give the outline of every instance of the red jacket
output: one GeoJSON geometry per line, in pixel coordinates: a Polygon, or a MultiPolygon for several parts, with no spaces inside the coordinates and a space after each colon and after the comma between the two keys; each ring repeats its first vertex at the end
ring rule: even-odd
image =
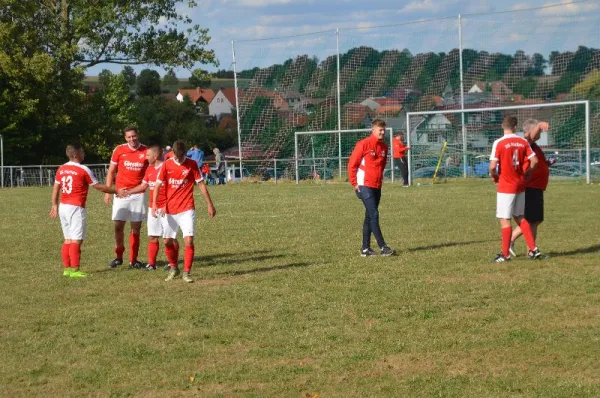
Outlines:
{"type": "Polygon", "coordinates": [[[383,141],[378,140],[375,136],[371,136],[360,141],[356,144],[348,163],[348,173],[350,182],[352,186],[366,186],[372,188],[381,188],[383,180],[383,175],[384,169],[387,163],[388,147],[383,141]]]}
{"type": "Polygon", "coordinates": [[[546,190],[548,184],[549,176],[549,164],[541,148],[535,143],[530,142],[530,146],[537,156],[538,160],[538,166],[532,172],[529,180],[525,181],[525,186],[528,188],[534,188],[542,190],[546,190]]]}
{"type": "Polygon", "coordinates": [[[395,159],[404,158],[406,154],[405,153],[407,149],[405,145],[400,140],[395,137],[394,137],[392,141],[393,143],[393,156],[395,159]]]}

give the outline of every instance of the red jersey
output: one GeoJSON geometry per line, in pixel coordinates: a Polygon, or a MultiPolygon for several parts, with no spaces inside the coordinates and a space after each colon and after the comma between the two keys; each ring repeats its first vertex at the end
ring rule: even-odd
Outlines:
{"type": "Polygon", "coordinates": [[[195,209],[194,199],[193,197],[194,183],[198,183],[203,180],[196,162],[187,158],[180,164],[174,159],[170,159],[164,162],[158,174],[157,181],[165,183],[166,193],[166,214],[176,214],[195,209]]]}
{"type": "Polygon", "coordinates": [[[548,184],[549,176],[549,164],[541,148],[535,143],[529,143],[532,149],[536,155],[538,159],[538,166],[532,172],[529,180],[525,181],[526,188],[533,188],[542,190],[546,190],[548,184]]]}
{"type": "Polygon", "coordinates": [[[494,141],[490,158],[491,161],[498,161],[499,172],[499,180],[497,192],[502,193],[516,194],[524,191],[525,185],[524,175],[529,159],[537,155],[532,150],[526,139],[513,134],[508,134],[494,141]]]}
{"type": "Polygon", "coordinates": [[[92,171],[87,166],[74,162],[70,161],[59,167],[55,177],[55,184],[60,185],[62,194],[60,198],[60,203],[78,206],[85,207],[89,186],[97,184],[98,182],[92,171]]]}
{"type": "MultiPolygon", "coordinates": [[[[149,196],[149,207],[152,208],[153,206],[153,192],[155,188],[157,178],[160,171],[162,167],[163,163],[162,163],[157,167],[151,165],[147,168],[142,182],[148,185],[150,193],[149,196]]],[[[165,184],[162,184],[160,188],[157,200],[157,208],[161,208],[165,206],[166,200],[166,189],[165,184]]]]}
{"type": "Polygon", "coordinates": [[[405,157],[406,147],[402,142],[402,141],[394,137],[392,143],[393,141],[393,157],[396,159],[403,158],[405,157]]]}
{"type": "Polygon", "coordinates": [[[132,149],[128,144],[123,144],[116,147],[111,158],[111,164],[117,164],[116,189],[125,188],[133,188],[137,186],[141,183],[148,165],[148,162],[146,158],[147,146],[140,144],[136,149],[132,149]]]}
{"type": "Polygon", "coordinates": [[[356,145],[352,153],[348,163],[348,172],[351,185],[367,186],[373,188],[381,188],[383,180],[383,174],[385,166],[387,162],[388,146],[382,141],[372,135],[360,141],[356,145]]]}
{"type": "Polygon", "coordinates": [[[164,156],[164,159],[165,161],[169,159],[174,158],[174,154],[173,151],[171,151],[167,152],[164,156]]]}

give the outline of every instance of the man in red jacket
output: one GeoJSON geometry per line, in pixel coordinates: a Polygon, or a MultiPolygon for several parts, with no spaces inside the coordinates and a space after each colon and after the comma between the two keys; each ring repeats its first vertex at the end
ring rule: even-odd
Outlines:
{"type": "Polygon", "coordinates": [[[403,187],[409,187],[408,174],[408,165],[406,157],[406,151],[410,149],[410,147],[404,145],[403,140],[403,131],[397,131],[396,136],[392,139],[393,145],[393,149],[394,167],[399,168],[401,172],[403,180],[403,187]]]}
{"type": "MultiPolygon", "coordinates": [[[[534,239],[537,239],[537,227],[544,221],[544,203],[543,194],[547,187],[549,178],[549,166],[553,164],[554,160],[548,161],[542,150],[535,142],[539,140],[542,131],[548,130],[549,126],[547,122],[540,122],[535,119],[528,119],[523,124],[524,135],[538,159],[538,166],[531,174],[530,178],[525,181],[525,202],[524,217],[529,222],[534,239]]],[[[511,240],[510,249],[511,256],[516,257],[517,255],[514,247],[514,243],[522,234],[521,228],[517,226],[513,231],[511,240]]],[[[546,258],[546,255],[542,255],[541,258],[546,258]]]]}
{"type": "Polygon", "coordinates": [[[383,140],[385,133],[386,122],[380,119],[375,119],[372,123],[371,135],[357,143],[349,159],[348,168],[349,179],[358,198],[362,200],[366,210],[363,226],[363,241],[360,255],[364,257],[376,255],[375,251],[370,248],[371,232],[374,236],[383,256],[395,255],[395,251],[387,246],[382,235],[379,223],[379,214],[378,207],[380,202],[384,168],[387,163],[388,147],[383,140]]]}

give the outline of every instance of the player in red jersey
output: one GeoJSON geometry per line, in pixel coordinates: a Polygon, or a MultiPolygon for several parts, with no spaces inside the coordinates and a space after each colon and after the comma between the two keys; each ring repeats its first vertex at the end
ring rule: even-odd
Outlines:
{"type": "Polygon", "coordinates": [[[348,162],[348,171],[350,183],[353,187],[358,198],[362,200],[366,210],[363,225],[363,236],[361,256],[365,257],[375,255],[375,251],[370,248],[371,232],[375,237],[378,245],[381,250],[381,255],[386,256],[392,255],[396,252],[387,246],[380,229],[378,207],[380,202],[384,168],[387,163],[388,147],[384,142],[386,122],[380,119],[375,119],[372,123],[371,135],[357,143],[348,162]]]}
{"type": "Polygon", "coordinates": [[[85,208],[89,186],[106,193],[124,196],[128,193],[122,189],[116,190],[105,185],[99,184],[92,171],[86,166],[81,164],[85,156],[84,149],[78,144],[71,144],[66,147],[66,154],[69,160],[57,170],[54,187],[51,198],[52,204],[50,218],[56,218],[59,214],[64,237],[61,253],[64,267],[63,275],[75,278],[88,276],[79,270],[80,266],[81,246],[85,239],[87,223],[86,210],[85,208]]]}
{"type": "MultiPolygon", "coordinates": [[[[143,192],[123,198],[115,197],[113,203],[112,219],[114,223],[115,247],[116,258],[109,263],[109,267],[115,268],[123,263],[124,243],[124,230],[126,222],[130,221],[131,228],[130,237],[130,268],[143,268],[144,266],[138,259],[141,225],[146,213],[143,192]]],[[[138,186],[141,182],[148,164],[146,157],[147,147],[140,143],[138,130],[134,127],[125,127],[124,133],[127,143],[117,146],[113,152],[106,180],[106,185],[111,186],[116,173],[116,188],[130,189],[138,186]]],[[[110,204],[111,196],[107,194],[104,199],[106,204],[110,204]]]]}
{"type": "Polygon", "coordinates": [[[408,165],[406,156],[406,152],[411,148],[404,145],[403,140],[403,131],[397,131],[396,135],[393,139],[393,151],[394,167],[398,168],[400,169],[403,181],[403,187],[409,187],[408,174],[408,165]]]}
{"type": "MultiPolygon", "coordinates": [[[[148,263],[145,268],[147,270],[156,270],[156,260],[159,249],[160,238],[164,235],[166,219],[163,217],[152,217],[153,197],[153,192],[155,188],[156,179],[163,164],[161,160],[162,154],[162,149],[157,145],[153,145],[148,148],[147,153],[147,157],[149,164],[141,184],[139,186],[129,190],[129,194],[133,194],[145,192],[149,187],[150,193],[149,198],[147,224],[147,229],[149,238],[148,249],[148,263]]],[[[166,198],[165,185],[162,185],[159,192],[157,205],[160,210],[165,207],[166,198]]],[[[178,242],[174,239],[174,245],[178,251],[178,242]]],[[[168,265],[165,270],[171,270],[168,265]]]]}
{"type": "Polygon", "coordinates": [[[170,281],[180,273],[177,267],[178,257],[178,249],[173,245],[177,234],[177,230],[181,229],[184,239],[185,248],[184,255],[184,271],[182,279],[186,282],[194,282],[190,275],[194,254],[195,205],[193,196],[194,184],[198,185],[207,204],[209,217],[213,218],[216,212],[207,188],[203,181],[196,162],[186,157],[186,147],[182,141],[176,141],[173,145],[173,150],[175,157],[164,162],[157,178],[154,193],[152,216],[159,217],[158,198],[161,185],[166,184],[166,201],[162,216],[166,214],[165,239],[165,250],[171,269],[165,281],[170,281]]]}
{"type": "Polygon", "coordinates": [[[529,223],[523,218],[525,203],[525,180],[537,166],[538,160],[536,155],[532,150],[527,140],[516,135],[517,118],[513,116],[507,116],[503,121],[504,136],[494,141],[490,158],[490,173],[497,186],[497,210],[496,215],[500,222],[502,230],[502,252],[492,261],[498,263],[510,260],[509,250],[512,232],[511,217],[515,220],[522,230],[529,249],[529,258],[539,258],[541,254],[535,243],[529,223]]]}
{"type": "MultiPolygon", "coordinates": [[[[537,241],[537,227],[544,221],[544,201],[543,194],[547,187],[549,178],[549,166],[554,163],[554,159],[547,160],[542,150],[535,142],[539,140],[542,131],[547,131],[549,127],[548,122],[540,122],[535,119],[528,119],[523,124],[524,137],[527,139],[533,151],[535,152],[538,159],[538,167],[531,173],[531,177],[525,181],[525,205],[524,216],[531,226],[533,236],[537,241]]],[[[516,253],[514,247],[514,243],[522,234],[521,228],[517,226],[513,231],[511,240],[510,251],[511,256],[516,257],[516,253]]],[[[548,256],[539,256],[542,258],[548,256]]]]}

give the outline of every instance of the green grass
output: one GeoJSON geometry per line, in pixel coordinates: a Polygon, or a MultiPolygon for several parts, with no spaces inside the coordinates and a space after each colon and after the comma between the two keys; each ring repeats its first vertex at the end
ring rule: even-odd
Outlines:
{"type": "MultiPolygon", "coordinates": [[[[0,396],[215,396],[268,397],[451,396],[600,396],[598,361],[600,354],[599,185],[552,182],[546,195],[547,221],[540,229],[539,247],[553,255],[550,260],[533,262],[521,257],[502,265],[487,264],[499,249],[499,228],[494,218],[495,192],[489,180],[402,189],[399,185],[385,187],[381,206],[382,228],[389,245],[399,250],[399,257],[359,258],[363,208],[348,185],[241,184],[210,189],[219,215],[210,221],[199,195],[194,285],[177,280],[166,284],[164,271],[107,270],[106,263],[113,257],[110,212],[101,202],[101,194],[90,192],[88,207],[89,229],[82,257],[82,269],[92,274],[89,278],[72,280],[61,276],[59,221],[48,218],[50,189],[30,188],[1,190],[0,225],[3,253],[0,259],[0,396]]],[[[140,252],[145,260],[146,239],[140,252]]]]}

